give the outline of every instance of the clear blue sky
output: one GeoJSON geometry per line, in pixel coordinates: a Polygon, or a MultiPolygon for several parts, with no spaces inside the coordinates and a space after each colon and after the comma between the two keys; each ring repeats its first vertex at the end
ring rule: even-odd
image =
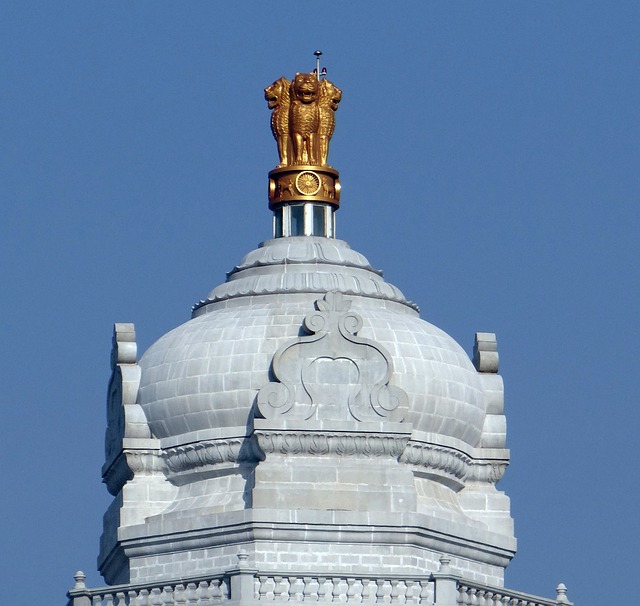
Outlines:
{"type": "Polygon", "coordinates": [[[633,1],[359,2],[83,2],[5,2],[0,17],[0,130],[2,409],[1,585],[12,595],[44,591],[50,604],[63,604],[75,569],[84,569],[92,585],[101,584],[95,563],[103,513],[110,499],[100,480],[112,322],[136,322],[141,352],[167,330],[188,319],[191,305],[221,281],[243,254],[271,235],[265,177],[278,158],[261,89],[277,78],[313,68],[313,50],[321,48],[330,77],[344,91],[330,157],[344,184],[338,232],[422,308],[424,318],[445,329],[470,352],[475,331],[497,332],[504,380],[512,464],[500,485],[511,497],[520,551],[507,572],[507,587],[550,596],[560,580],[580,606],[627,594],[638,565],[638,347],[640,150],[640,3],[633,1]]]}

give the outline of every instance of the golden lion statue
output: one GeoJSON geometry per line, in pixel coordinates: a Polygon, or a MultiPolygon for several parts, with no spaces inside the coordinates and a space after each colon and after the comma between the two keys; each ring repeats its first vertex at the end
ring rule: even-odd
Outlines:
{"type": "Polygon", "coordinates": [[[290,131],[294,152],[294,163],[317,165],[317,136],[320,122],[319,118],[318,97],[319,83],[315,74],[303,74],[297,73],[291,86],[290,123],[290,131]]]}
{"type": "Polygon", "coordinates": [[[263,90],[271,113],[271,128],[278,147],[280,163],[278,167],[297,165],[327,166],[329,143],[335,129],[335,114],[343,92],[326,79],[319,81],[315,73],[297,73],[292,82],[282,77],[263,90]]]}
{"type": "Polygon", "coordinates": [[[318,130],[320,162],[321,166],[327,166],[327,162],[329,147],[329,142],[335,129],[335,112],[342,97],[342,91],[326,79],[321,81],[320,85],[319,106],[320,119],[319,122],[320,126],[318,130]]]}
{"type": "Polygon", "coordinates": [[[280,161],[278,168],[283,167],[288,165],[289,151],[289,118],[290,90],[291,82],[285,78],[281,77],[270,85],[264,89],[264,96],[268,103],[268,107],[272,110],[271,119],[271,129],[277,143],[280,161]]]}

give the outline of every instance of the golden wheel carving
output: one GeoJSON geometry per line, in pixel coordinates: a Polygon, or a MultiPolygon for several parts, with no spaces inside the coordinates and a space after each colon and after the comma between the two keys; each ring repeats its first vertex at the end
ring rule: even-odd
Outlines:
{"type": "Polygon", "coordinates": [[[316,195],[320,190],[322,183],[321,178],[314,171],[304,171],[296,176],[296,187],[301,194],[311,196],[316,195]]]}

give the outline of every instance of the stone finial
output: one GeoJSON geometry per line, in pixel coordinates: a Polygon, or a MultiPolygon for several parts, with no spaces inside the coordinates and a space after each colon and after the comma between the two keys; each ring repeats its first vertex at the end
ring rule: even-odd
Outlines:
{"type": "Polygon", "coordinates": [[[572,603],[568,600],[567,593],[567,588],[564,583],[559,583],[556,588],[556,604],[562,604],[571,605],[572,603]]]}
{"type": "Polygon", "coordinates": [[[79,570],[74,575],[75,584],[73,588],[75,590],[84,589],[86,588],[85,579],[86,581],[86,576],[83,571],[79,570]]]}
{"type": "Polygon", "coordinates": [[[440,566],[439,569],[439,573],[444,574],[449,574],[451,571],[450,562],[451,564],[451,559],[448,555],[444,554],[439,559],[440,566]]]}
{"type": "Polygon", "coordinates": [[[499,358],[497,346],[496,333],[476,332],[473,353],[473,364],[478,372],[489,373],[498,373],[499,358]]]}
{"type": "Polygon", "coordinates": [[[254,585],[256,570],[250,569],[248,565],[249,555],[243,548],[237,554],[238,564],[236,569],[230,572],[230,585],[231,595],[234,596],[238,604],[244,604],[253,603],[254,593],[254,585]]]}
{"type": "Polygon", "coordinates": [[[460,578],[459,575],[453,572],[450,565],[452,559],[446,554],[442,554],[439,560],[440,565],[438,572],[431,575],[434,582],[435,580],[434,595],[435,597],[434,606],[450,606],[457,603],[458,595],[457,585],[460,578]]]}

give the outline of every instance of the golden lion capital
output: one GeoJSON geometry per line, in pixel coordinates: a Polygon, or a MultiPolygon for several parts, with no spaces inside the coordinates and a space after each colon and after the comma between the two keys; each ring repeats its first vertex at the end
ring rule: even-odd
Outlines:
{"type": "Polygon", "coordinates": [[[282,76],[263,91],[271,113],[271,129],[278,146],[279,162],[278,168],[300,165],[327,167],[329,143],[335,128],[335,113],[343,93],[327,79],[319,80],[315,73],[297,73],[292,82],[282,76]]]}

